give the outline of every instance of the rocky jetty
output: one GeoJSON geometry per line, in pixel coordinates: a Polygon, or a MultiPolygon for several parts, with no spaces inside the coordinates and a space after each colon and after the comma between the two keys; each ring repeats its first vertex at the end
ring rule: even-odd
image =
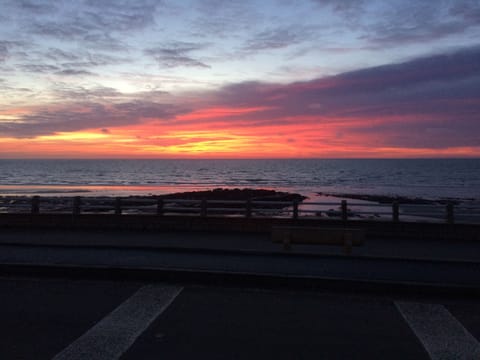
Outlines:
{"type": "Polygon", "coordinates": [[[157,198],[170,199],[209,200],[243,201],[249,200],[256,201],[277,201],[279,202],[296,201],[300,202],[306,199],[306,197],[296,193],[280,192],[274,190],[260,189],[252,189],[248,188],[240,189],[236,188],[232,189],[217,188],[212,190],[174,193],[165,195],[159,195],[157,198]]]}
{"type": "Polygon", "coordinates": [[[448,203],[451,203],[455,205],[462,202],[458,199],[428,199],[416,197],[393,196],[383,195],[371,195],[361,194],[339,193],[330,193],[318,192],[317,194],[321,196],[360,200],[375,202],[382,204],[391,204],[395,201],[402,204],[425,205],[444,205],[448,203]]]}

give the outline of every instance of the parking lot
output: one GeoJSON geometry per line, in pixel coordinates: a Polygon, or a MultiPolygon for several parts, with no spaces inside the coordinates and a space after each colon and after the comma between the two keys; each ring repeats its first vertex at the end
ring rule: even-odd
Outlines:
{"type": "Polygon", "coordinates": [[[320,358],[339,359],[387,358],[392,359],[475,359],[480,357],[480,304],[476,298],[456,296],[366,293],[333,292],[319,289],[306,290],[250,288],[173,283],[129,281],[104,281],[58,278],[5,277],[0,279],[1,301],[1,334],[0,359],[189,359],[193,358],[228,359],[316,359],[320,358]]]}

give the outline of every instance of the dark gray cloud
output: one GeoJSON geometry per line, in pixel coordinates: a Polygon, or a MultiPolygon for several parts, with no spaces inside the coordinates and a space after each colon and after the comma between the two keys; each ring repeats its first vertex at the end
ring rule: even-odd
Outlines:
{"type": "MultiPolygon", "coordinates": [[[[255,108],[264,109],[239,116],[229,115],[222,120],[235,122],[236,126],[254,127],[275,126],[303,123],[332,125],[348,123],[342,130],[343,135],[366,135],[375,137],[377,142],[386,146],[417,147],[479,146],[480,142],[480,65],[480,46],[454,52],[434,55],[395,64],[373,67],[308,81],[285,84],[254,82],[237,83],[212,91],[181,95],[174,98],[156,88],[151,92],[143,92],[127,96],[112,88],[102,87],[87,88],[68,84],[55,84],[54,93],[57,97],[68,100],[68,104],[55,111],[46,110],[22,117],[18,123],[1,123],[0,133],[18,137],[28,137],[62,131],[72,131],[90,128],[110,128],[139,122],[147,118],[161,119],[175,125],[177,115],[212,107],[255,108]]],[[[172,54],[190,53],[202,47],[194,44],[176,43],[170,47],[178,50],[172,54]]],[[[151,49],[150,56],[170,56],[169,46],[151,49]]],[[[218,117],[210,119],[203,117],[187,120],[200,126],[209,126],[208,121],[218,121],[218,117]]]]}
{"type": "Polygon", "coordinates": [[[55,7],[54,3],[50,3],[43,1],[21,0],[15,0],[11,2],[21,10],[27,12],[31,14],[48,14],[56,11],[56,7],[55,7]]]}
{"type": "Polygon", "coordinates": [[[371,26],[362,38],[378,46],[399,46],[408,43],[413,43],[426,42],[443,38],[449,36],[462,33],[467,29],[468,25],[461,21],[450,21],[446,22],[436,21],[426,22],[418,21],[418,23],[410,23],[406,22],[401,24],[384,23],[371,26]]]}
{"type": "Polygon", "coordinates": [[[257,10],[258,4],[247,0],[240,1],[236,0],[231,1],[215,0],[204,0],[195,5],[199,15],[191,24],[192,32],[198,37],[211,39],[212,35],[216,38],[228,38],[236,34],[248,32],[258,23],[264,18],[257,10]]]}
{"type": "Polygon", "coordinates": [[[115,104],[107,104],[91,102],[74,103],[67,105],[60,109],[39,111],[34,114],[22,116],[21,122],[4,122],[0,123],[0,133],[3,136],[11,136],[19,138],[28,138],[43,135],[53,134],[59,132],[70,132],[84,129],[97,128],[105,129],[111,127],[135,124],[143,121],[148,118],[157,118],[167,121],[175,116],[186,111],[172,105],[136,100],[115,104]]]}
{"type": "Polygon", "coordinates": [[[18,62],[16,67],[26,72],[41,74],[53,74],[69,76],[80,75],[97,75],[91,69],[103,66],[125,63],[130,60],[117,56],[98,53],[92,53],[84,50],[72,51],[66,51],[55,48],[51,48],[45,51],[40,51],[36,50],[27,54],[23,57],[17,57],[18,62]]]}
{"type": "Polygon", "coordinates": [[[22,48],[26,45],[25,44],[19,41],[1,40],[0,41],[0,62],[5,62],[9,56],[12,50],[16,50],[17,49],[22,48]]]}
{"type": "Polygon", "coordinates": [[[209,68],[210,66],[190,56],[190,53],[203,49],[206,45],[186,42],[175,42],[143,50],[145,54],[154,58],[161,67],[171,68],[184,66],[185,67],[192,67],[209,68]]]}
{"type": "Polygon", "coordinates": [[[480,3],[476,0],[460,0],[455,2],[454,2],[449,10],[451,15],[458,16],[463,19],[466,23],[480,25],[480,3]]]}
{"type": "Polygon", "coordinates": [[[7,90],[9,91],[3,94],[2,94],[4,99],[9,98],[13,96],[17,96],[19,92],[20,93],[30,93],[34,92],[30,89],[21,87],[10,86],[12,85],[5,79],[0,78],[0,89],[3,90],[7,90]]]}
{"type": "Polygon", "coordinates": [[[0,62],[4,62],[7,58],[8,54],[8,49],[6,45],[0,43],[0,62]]]}
{"type": "MultiPolygon", "coordinates": [[[[378,101],[370,94],[376,94],[398,98],[409,95],[409,91],[422,91],[438,94],[442,91],[449,95],[453,96],[444,85],[461,83],[463,88],[469,92],[475,90],[476,79],[480,74],[480,46],[456,52],[429,56],[401,63],[381,66],[354,71],[315,80],[284,85],[267,84],[259,82],[250,82],[226,86],[220,93],[219,97],[227,102],[235,101],[239,104],[253,102],[264,103],[276,103],[280,99],[295,97],[303,105],[316,99],[324,101],[338,98],[339,105],[350,97],[367,98],[374,102],[378,101]],[[464,81],[474,82],[468,86],[464,81]]],[[[480,92],[480,86],[476,90],[480,92]]]]}
{"type": "Polygon", "coordinates": [[[402,146],[421,147],[422,135],[426,148],[435,142],[439,146],[478,146],[480,142],[480,124],[478,117],[480,110],[480,47],[457,52],[426,57],[402,63],[370,68],[306,82],[300,82],[287,85],[269,84],[253,82],[230,85],[215,93],[215,106],[238,107],[267,107],[270,108],[250,116],[248,126],[264,126],[279,125],[298,122],[297,116],[308,117],[322,123],[330,123],[352,121],[347,132],[376,134],[380,138],[384,135],[392,146],[402,146]],[[376,119],[372,126],[367,126],[370,119],[376,119]],[[414,139],[408,140],[411,133],[415,134],[414,139]]]}
{"type": "Polygon", "coordinates": [[[101,86],[91,87],[89,88],[81,86],[72,86],[71,84],[63,83],[56,83],[53,90],[53,94],[62,99],[69,101],[82,101],[95,102],[101,100],[107,99],[109,100],[113,99],[122,98],[123,94],[114,88],[101,86]]]}
{"type": "Polygon", "coordinates": [[[79,41],[90,47],[100,48],[106,50],[116,51],[129,49],[127,45],[121,40],[121,35],[133,31],[143,29],[155,23],[155,10],[163,4],[159,1],[148,0],[130,1],[125,0],[113,1],[93,1],[85,0],[66,3],[61,3],[48,14],[41,16],[42,3],[23,2],[16,5],[21,11],[28,11],[38,16],[32,17],[32,21],[25,22],[24,29],[27,33],[37,36],[48,37],[64,41],[79,41]],[[55,14],[58,16],[46,16],[55,14]]]}
{"type": "Polygon", "coordinates": [[[48,36],[58,37],[62,39],[82,37],[92,33],[97,33],[126,32],[144,28],[155,22],[155,15],[156,9],[162,5],[161,1],[149,0],[140,0],[136,1],[122,0],[115,1],[111,0],[95,1],[85,0],[87,1],[77,1],[57,6],[43,2],[41,3],[35,3],[28,1],[19,1],[17,5],[20,9],[29,11],[38,15],[41,10],[51,13],[60,13],[63,15],[55,20],[46,21],[45,19],[34,20],[30,29],[36,33],[48,36]]]}
{"type": "Polygon", "coordinates": [[[402,0],[396,0],[385,2],[378,1],[350,0],[314,0],[322,8],[330,8],[343,19],[342,27],[358,31],[360,40],[368,43],[363,48],[375,49],[389,47],[401,46],[405,44],[427,42],[465,33],[469,28],[480,26],[480,2],[473,0],[458,0],[452,1],[448,0],[428,1],[402,0]]]}
{"type": "Polygon", "coordinates": [[[83,57],[83,52],[78,52],[64,50],[57,48],[49,48],[48,50],[40,54],[44,57],[44,58],[58,62],[67,61],[79,61],[84,58],[83,57]]]}
{"type": "Polygon", "coordinates": [[[72,69],[67,69],[63,70],[56,72],[57,75],[68,76],[96,76],[96,74],[92,72],[86,70],[72,69]]]}
{"type": "Polygon", "coordinates": [[[251,51],[255,52],[260,50],[284,48],[307,41],[311,40],[313,35],[315,34],[315,29],[316,28],[298,25],[293,26],[285,26],[266,30],[256,34],[253,38],[247,41],[243,49],[247,51],[251,51]]]}
{"type": "Polygon", "coordinates": [[[435,82],[456,81],[463,79],[472,77],[480,74],[480,62],[476,61],[480,55],[480,47],[478,47],[457,52],[435,55],[412,60],[403,63],[387,65],[355,71],[343,74],[333,78],[343,85],[339,90],[342,92],[356,91],[359,87],[362,92],[367,91],[376,91],[388,89],[411,87],[416,85],[435,82]]]}
{"type": "Polygon", "coordinates": [[[105,33],[90,33],[83,36],[82,41],[86,44],[94,48],[99,49],[106,50],[114,52],[127,52],[131,49],[126,43],[120,40],[119,36],[115,36],[111,34],[105,33]]]}
{"type": "Polygon", "coordinates": [[[43,74],[46,73],[51,73],[56,72],[60,70],[60,68],[54,65],[44,64],[22,64],[24,65],[20,65],[21,69],[26,72],[43,74]]]}
{"type": "Polygon", "coordinates": [[[80,70],[103,66],[130,63],[132,60],[126,57],[117,55],[108,54],[97,52],[86,51],[82,49],[75,51],[67,51],[56,48],[51,48],[45,51],[38,52],[38,56],[39,60],[33,60],[38,62],[42,60],[48,62],[48,61],[53,62],[56,66],[60,67],[64,70],[80,70]]]}
{"type": "Polygon", "coordinates": [[[364,8],[367,2],[366,0],[313,0],[318,4],[323,7],[328,7],[332,9],[336,13],[346,17],[351,20],[353,16],[354,17],[358,17],[364,14],[365,10],[364,8]]]}
{"type": "Polygon", "coordinates": [[[412,2],[408,1],[379,13],[376,21],[371,24],[364,27],[365,31],[365,39],[380,46],[398,46],[407,43],[417,43],[431,41],[441,39],[446,37],[465,33],[470,27],[478,27],[480,24],[475,15],[470,16],[469,14],[480,14],[480,3],[466,2],[461,5],[462,2],[441,1],[437,2],[412,2]]]}
{"type": "Polygon", "coordinates": [[[161,0],[140,0],[136,1],[124,0],[104,0],[100,1],[94,0],[88,0],[87,5],[91,7],[91,10],[86,12],[90,18],[89,23],[93,26],[100,29],[109,29],[113,31],[129,31],[137,29],[142,29],[155,22],[155,13],[157,8],[163,5],[161,0]]]}
{"type": "Polygon", "coordinates": [[[91,30],[89,29],[87,24],[82,23],[77,20],[77,21],[65,23],[59,23],[51,21],[45,22],[40,22],[38,21],[30,25],[29,24],[30,31],[36,35],[46,36],[51,37],[57,38],[63,40],[79,40],[83,38],[89,34],[91,30]]]}
{"type": "Polygon", "coordinates": [[[46,37],[52,37],[59,40],[66,41],[77,41],[94,48],[113,51],[125,50],[129,49],[127,45],[117,37],[110,33],[110,29],[106,29],[91,27],[87,21],[78,18],[68,22],[63,23],[51,22],[37,22],[29,25],[29,31],[35,35],[46,37]]]}
{"type": "Polygon", "coordinates": [[[126,102],[115,104],[113,105],[114,113],[118,113],[124,115],[125,119],[134,115],[138,122],[139,120],[147,118],[156,118],[164,120],[172,119],[176,115],[178,115],[187,112],[184,108],[170,104],[158,103],[149,101],[139,100],[135,100],[133,101],[126,102]]]}

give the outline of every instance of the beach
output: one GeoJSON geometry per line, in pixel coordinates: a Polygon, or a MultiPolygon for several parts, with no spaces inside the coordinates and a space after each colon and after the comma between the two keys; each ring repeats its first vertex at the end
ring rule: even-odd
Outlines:
{"type": "Polygon", "coordinates": [[[404,220],[412,214],[433,214],[433,217],[423,216],[422,220],[445,219],[446,205],[451,204],[460,210],[461,218],[478,221],[478,209],[480,205],[480,159],[288,159],[232,160],[106,160],[0,160],[0,212],[7,212],[13,205],[24,205],[24,210],[17,206],[15,211],[30,212],[28,204],[33,196],[41,196],[43,209],[49,211],[71,212],[74,197],[82,197],[83,211],[93,212],[93,208],[89,208],[89,203],[95,202],[100,212],[114,211],[115,199],[121,197],[124,207],[124,213],[156,213],[156,199],[163,197],[188,198],[188,194],[194,192],[207,192],[200,196],[210,201],[221,200],[213,190],[218,189],[229,190],[231,195],[237,189],[248,189],[240,197],[229,199],[225,190],[223,200],[246,201],[257,197],[248,191],[272,191],[296,194],[303,197],[299,207],[304,216],[314,216],[326,218],[338,216],[342,200],[348,201],[354,219],[392,220],[392,204],[397,201],[400,205],[400,213],[404,220]],[[139,204],[138,199],[151,204],[139,204]]]}
{"type": "Polygon", "coordinates": [[[159,195],[125,196],[68,196],[64,194],[60,196],[24,196],[0,196],[0,214],[14,213],[34,214],[38,213],[51,214],[99,214],[148,215],[221,216],[268,217],[333,219],[391,221],[449,222],[480,223],[480,205],[476,200],[442,199],[434,200],[421,198],[393,197],[370,195],[346,194],[330,194],[320,193],[317,198],[312,199],[297,193],[290,193],[264,189],[226,189],[218,188],[211,190],[183,192],[159,195]]]}

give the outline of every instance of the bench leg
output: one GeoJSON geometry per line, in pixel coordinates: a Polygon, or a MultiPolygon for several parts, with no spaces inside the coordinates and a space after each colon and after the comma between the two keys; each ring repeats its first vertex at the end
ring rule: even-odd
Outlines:
{"type": "Polygon", "coordinates": [[[291,247],[290,234],[285,234],[283,237],[283,249],[286,251],[290,251],[291,249],[291,247]]]}
{"type": "Polygon", "coordinates": [[[344,233],[344,250],[345,254],[350,255],[352,251],[353,240],[352,239],[352,234],[348,232],[344,233]]]}

